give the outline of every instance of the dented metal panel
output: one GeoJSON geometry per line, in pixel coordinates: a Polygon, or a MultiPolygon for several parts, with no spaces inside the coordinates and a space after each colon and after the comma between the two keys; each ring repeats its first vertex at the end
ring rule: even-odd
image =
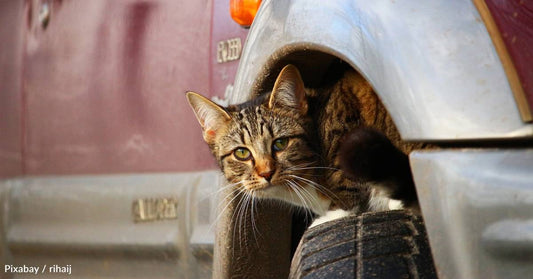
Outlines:
{"type": "Polygon", "coordinates": [[[211,1],[162,1],[157,0],[139,1],[43,1],[26,1],[27,16],[24,35],[25,41],[23,71],[24,141],[25,145],[24,162],[25,174],[33,175],[52,174],[85,174],[189,171],[214,168],[215,166],[207,147],[202,141],[198,126],[185,100],[184,93],[192,89],[207,93],[210,89],[209,59],[210,45],[211,1]],[[46,2],[50,11],[48,23],[45,28],[37,16],[46,2]]]}

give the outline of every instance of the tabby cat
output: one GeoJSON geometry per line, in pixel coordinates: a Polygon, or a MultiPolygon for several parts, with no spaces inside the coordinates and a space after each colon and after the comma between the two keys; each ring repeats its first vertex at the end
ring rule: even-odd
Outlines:
{"type": "Polygon", "coordinates": [[[203,130],[203,138],[209,146],[229,184],[252,197],[282,200],[298,206],[302,206],[323,217],[314,224],[355,212],[380,211],[400,207],[399,203],[391,202],[391,198],[400,199],[407,205],[415,204],[416,200],[412,198],[413,188],[407,157],[390,142],[384,134],[368,127],[373,126],[388,131],[393,122],[382,113],[383,109],[377,106],[379,102],[367,81],[353,70],[348,70],[338,82],[326,88],[314,89],[305,88],[298,69],[292,65],[286,65],[277,78],[272,91],[245,103],[223,107],[196,93],[188,92],[187,97],[203,130]]]}

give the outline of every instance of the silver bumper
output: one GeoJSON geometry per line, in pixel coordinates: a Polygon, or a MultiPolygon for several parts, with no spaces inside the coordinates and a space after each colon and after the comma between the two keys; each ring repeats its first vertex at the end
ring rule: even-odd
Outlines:
{"type": "Polygon", "coordinates": [[[529,278],[533,272],[533,186],[533,149],[491,150],[458,149],[449,151],[415,152],[410,157],[418,193],[438,273],[440,278],[529,278]]]}
{"type": "MultiPolygon", "coordinates": [[[[0,262],[2,269],[6,265],[48,267],[44,273],[39,272],[39,278],[103,278],[210,278],[212,271],[212,257],[214,241],[214,223],[217,200],[216,194],[219,183],[219,170],[191,173],[130,175],[59,176],[20,178],[0,181],[0,230],[0,262]],[[65,267],[70,265],[72,275],[51,271],[54,265],[65,267]],[[138,221],[139,210],[144,212],[145,221],[138,221]],[[143,210],[138,207],[138,200],[145,200],[143,210]]],[[[28,274],[13,273],[1,271],[0,278],[25,278],[28,274]]]]}

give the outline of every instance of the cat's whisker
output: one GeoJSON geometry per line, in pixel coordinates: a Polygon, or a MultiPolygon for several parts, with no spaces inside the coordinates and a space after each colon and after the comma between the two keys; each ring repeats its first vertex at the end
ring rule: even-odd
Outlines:
{"type": "MultiPolygon", "coordinates": [[[[312,201],[307,201],[307,206],[303,208],[306,214],[306,219],[312,219],[313,217],[313,211],[309,203],[312,203],[312,201]]],[[[304,199],[305,200],[306,195],[302,192],[302,188],[297,188],[300,193],[300,194],[304,199]]]]}
{"type": "Polygon", "coordinates": [[[336,198],[334,199],[338,199],[338,197],[335,193],[328,189],[324,186],[314,181],[304,178],[300,176],[290,174],[289,176],[299,180],[305,183],[314,188],[318,191],[325,195],[331,199],[336,198]]]}
{"type": "Polygon", "coordinates": [[[243,200],[246,195],[246,191],[244,191],[240,189],[238,189],[238,192],[236,196],[230,200],[232,201],[230,202],[225,206],[229,206],[236,198],[238,198],[237,205],[236,203],[235,208],[231,217],[232,221],[235,217],[239,217],[234,214],[237,214],[237,210],[241,204],[243,200]]]}
{"type": "MultiPolygon", "coordinates": [[[[239,208],[243,200],[243,196],[245,195],[245,192],[241,190],[240,190],[231,201],[225,206],[228,207],[236,198],[240,198],[239,199],[234,208],[233,213],[230,220],[232,220],[231,223],[233,223],[233,242],[235,243],[236,238],[237,225],[237,221],[235,218],[239,208]]],[[[232,253],[235,254],[235,245],[233,245],[233,249],[232,253]]]]}
{"type": "Polygon", "coordinates": [[[300,196],[298,195],[297,190],[296,188],[295,190],[295,186],[291,180],[285,180],[284,186],[291,188],[290,189],[289,193],[291,196],[296,195],[296,196],[302,203],[302,206],[306,206],[304,205],[304,202],[300,196]]]}
{"type": "Polygon", "coordinates": [[[320,208],[320,203],[318,199],[318,197],[312,195],[308,190],[301,186],[298,182],[294,181],[294,183],[296,183],[301,191],[302,195],[306,195],[308,198],[310,203],[315,205],[317,207],[312,207],[315,208],[320,208]]]}
{"type": "Polygon", "coordinates": [[[238,190],[240,189],[234,189],[230,191],[229,191],[224,198],[221,198],[220,201],[223,204],[225,204],[224,208],[221,209],[219,213],[219,216],[215,219],[215,223],[217,222],[219,217],[220,217],[220,214],[224,212],[231,203],[231,202],[237,198],[240,193],[241,195],[241,191],[238,190]],[[233,198],[229,198],[233,196],[233,198]]]}
{"type": "MultiPolygon", "coordinates": [[[[218,212],[217,216],[209,228],[210,231],[214,231],[215,227],[218,223],[220,219],[224,214],[225,212],[233,202],[235,200],[242,196],[245,193],[239,188],[233,188],[235,189],[229,191],[224,198],[220,199],[220,201],[224,204],[225,204],[223,208],[218,212]]],[[[228,188],[238,185],[240,186],[244,182],[240,182],[232,184],[223,187],[216,192],[221,193],[228,188]]],[[[231,218],[232,220],[234,217],[235,212],[234,212],[231,218]]]]}
{"type": "MultiPolygon", "coordinates": [[[[246,190],[243,200],[243,202],[239,209],[239,238],[242,239],[243,237],[242,235],[244,230],[244,237],[245,243],[249,243],[249,241],[247,241],[247,237],[249,236],[246,232],[246,223],[250,221],[247,217],[250,212],[249,208],[251,205],[252,196],[251,192],[247,191],[246,190]]],[[[254,235],[254,240],[257,241],[255,237],[255,232],[254,235]]],[[[247,249],[250,247],[244,247],[247,249]]]]}
{"type": "MultiPolygon", "coordinates": [[[[236,186],[239,186],[243,184],[245,182],[241,181],[239,182],[222,186],[217,190],[202,197],[197,201],[195,205],[197,206],[202,202],[215,196],[217,196],[227,190],[236,186]]],[[[232,192],[233,192],[239,189],[234,189],[232,192]]],[[[229,195],[226,196],[226,197],[227,198],[229,195]]]]}
{"type": "Polygon", "coordinates": [[[254,190],[252,190],[251,197],[251,212],[252,230],[253,234],[257,247],[260,247],[259,244],[257,236],[258,233],[259,235],[260,237],[261,235],[259,229],[258,229],[256,224],[254,215],[255,213],[255,209],[254,205],[256,201],[255,202],[254,190]],[[257,231],[257,235],[256,233],[257,231]]]}
{"type": "MultiPolygon", "coordinates": [[[[244,195],[239,202],[237,213],[237,220],[234,222],[237,224],[239,240],[240,239],[244,238],[242,236],[243,227],[242,224],[243,220],[242,216],[243,212],[243,209],[246,203],[247,197],[247,192],[242,192],[245,194],[244,195]]],[[[244,242],[245,243],[247,243],[246,238],[244,242]]]]}
{"type": "Polygon", "coordinates": [[[251,218],[252,230],[255,238],[257,242],[257,239],[255,233],[255,229],[256,229],[255,225],[254,210],[254,191],[256,190],[251,190],[251,195],[250,193],[251,199],[251,208],[250,212],[251,218]]]}
{"type": "Polygon", "coordinates": [[[243,192],[238,189],[234,189],[234,190],[227,194],[225,198],[221,200],[223,201],[227,200],[231,195],[234,195],[225,205],[218,214],[214,221],[210,226],[210,230],[213,231],[214,227],[222,216],[225,211],[234,200],[240,196],[243,192]]]}
{"type": "Polygon", "coordinates": [[[309,206],[306,199],[302,196],[298,188],[299,188],[294,181],[290,180],[286,181],[288,182],[290,186],[291,184],[291,188],[293,191],[298,197],[302,203],[302,204],[306,209],[310,207],[309,206]]]}
{"type": "Polygon", "coordinates": [[[313,181],[304,181],[307,183],[318,191],[331,199],[338,199],[338,196],[332,191],[326,187],[317,183],[313,183],[313,181]]]}
{"type": "Polygon", "coordinates": [[[246,202],[243,214],[244,220],[245,225],[246,223],[246,222],[250,221],[252,225],[252,237],[254,237],[255,242],[256,240],[255,233],[253,229],[253,216],[251,211],[252,201],[252,197],[251,193],[248,193],[246,202]],[[250,215],[250,219],[245,218],[248,214],[249,213],[250,215]]]}
{"type": "Polygon", "coordinates": [[[327,167],[301,167],[297,168],[291,168],[288,170],[306,170],[323,169],[334,170],[336,171],[341,170],[339,168],[327,167]]]}
{"type": "Polygon", "coordinates": [[[299,187],[294,181],[290,180],[286,180],[287,182],[290,186],[293,191],[298,197],[301,201],[303,206],[303,208],[306,214],[306,219],[309,215],[312,219],[312,215],[311,208],[308,203],[308,202],[303,195],[300,190],[299,187]]]}
{"type": "Polygon", "coordinates": [[[311,166],[317,162],[315,161],[311,162],[308,162],[292,166],[287,168],[286,170],[293,170],[297,168],[302,168],[311,166]]]}
{"type": "MultiPolygon", "coordinates": [[[[239,195],[238,193],[239,198],[236,204],[231,217],[231,220],[236,220],[231,222],[235,223],[234,224],[234,230],[233,228],[234,238],[235,236],[235,235],[237,223],[239,216],[239,211],[241,207],[243,202],[246,195],[246,192],[244,191],[239,191],[239,195]]],[[[233,202],[233,199],[232,200],[233,202]]]]}
{"type": "Polygon", "coordinates": [[[251,190],[247,195],[247,199],[243,213],[244,221],[245,225],[249,221],[252,226],[252,235],[253,239],[256,243],[257,247],[259,247],[259,243],[258,242],[256,233],[255,226],[253,207],[254,206],[253,201],[254,198],[253,193],[254,190],[251,190]],[[250,218],[246,218],[249,214],[250,218]]]}
{"type": "MultiPolygon", "coordinates": [[[[316,206],[320,206],[320,202],[319,202],[317,197],[312,195],[305,187],[301,187],[300,189],[302,192],[302,194],[304,194],[308,196],[310,202],[315,204],[316,206]]],[[[299,183],[295,181],[295,183],[297,183],[300,187],[300,184],[299,183]]]]}
{"type": "Polygon", "coordinates": [[[334,192],[323,186],[319,184],[310,183],[306,181],[304,182],[309,184],[308,185],[312,187],[317,191],[329,198],[332,199],[339,199],[339,197],[334,192]]]}
{"type": "MultiPolygon", "coordinates": [[[[252,207],[252,214],[254,214],[257,210],[257,200],[254,196],[252,199],[253,204],[251,205],[255,206],[256,207],[252,207]]],[[[254,221],[254,226],[257,231],[257,232],[259,235],[259,237],[263,237],[262,236],[261,232],[255,223],[254,221]]]]}
{"type": "MultiPolygon", "coordinates": [[[[317,178],[321,178],[325,175],[318,173],[298,173],[299,176],[303,176],[317,178]]],[[[293,173],[292,171],[291,174],[293,173]]]]}

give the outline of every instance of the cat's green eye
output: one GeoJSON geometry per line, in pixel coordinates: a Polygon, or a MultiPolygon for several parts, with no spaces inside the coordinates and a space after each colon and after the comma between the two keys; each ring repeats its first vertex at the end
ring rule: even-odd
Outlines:
{"type": "Polygon", "coordinates": [[[251,159],[251,153],[248,149],[244,148],[238,148],[234,150],[234,155],[238,160],[245,161],[251,159]]]}
{"type": "Polygon", "coordinates": [[[282,138],[274,141],[273,146],[273,150],[276,151],[281,151],[285,149],[287,147],[289,140],[288,138],[282,138]]]}

